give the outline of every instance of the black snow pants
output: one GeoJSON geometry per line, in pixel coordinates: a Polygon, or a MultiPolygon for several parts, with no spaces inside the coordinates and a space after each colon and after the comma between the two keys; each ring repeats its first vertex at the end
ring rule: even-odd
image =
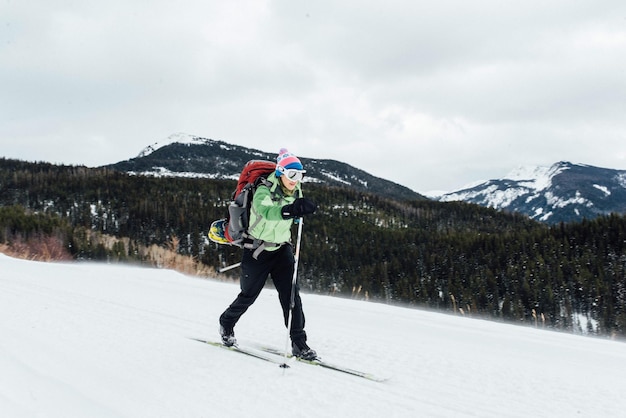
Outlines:
{"type": "MultiPolygon", "coordinates": [[[[257,259],[253,258],[254,250],[244,249],[241,267],[240,287],[241,291],[236,298],[220,317],[220,324],[227,329],[232,329],[240,318],[255,301],[265,285],[267,278],[271,277],[278,294],[284,317],[285,326],[288,326],[294,268],[295,263],[293,249],[290,244],[286,244],[274,251],[263,251],[257,259]]],[[[292,313],[293,317],[291,323],[290,336],[292,341],[306,341],[306,334],[304,330],[305,318],[303,313],[301,299],[299,293],[299,288],[296,283],[295,290],[295,303],[292,313]]]]}

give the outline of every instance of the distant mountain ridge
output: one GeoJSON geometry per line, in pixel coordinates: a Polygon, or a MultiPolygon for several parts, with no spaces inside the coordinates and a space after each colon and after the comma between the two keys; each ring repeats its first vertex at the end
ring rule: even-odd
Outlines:
{"type": "MultiPolygon", "coordinates": [[[[626,171],[560,161],[548,167],[522,166],[512,171],[504,178],[475,183],[459,190],[436,196],[426,197],[404,186],[373,176],[366,172],[339,161],[314,159],[299,156],[307,170],[306,181],[331,186],[347,187],[401,200],[423,200],[430,199],[443,202],[462,201],[509,212],[517,212],[543,223],[575,222],[613,213],[626,214],[626,171]]],[[[193,135],[179,133],[169,136],[165,141],[149,145],[134,158],[105,166],[117,170],[136,174],[156,176],[197,177],[220,179],[237,179],[244,164],[251,159],[275,160],[276,152],[267,152],[193,135]]]]}
{"type": "MultiPolygon", "coordinates": [[[[251,159],[258,159],[274,161],[278,151],[271,153],[230,144],[225,142],[182,133],[170,135],[163,144],[157,143],[147,146],[137,157],[106,166],[115,170],[144,175],[161,176],[197,177],[221,179],[237,179],[244,164],[251,159]]],[[[377,177],[344,163],[333,160],[299,157],[306,169],[306,181],[333,186],[349,187],[358,190],[365,191],[400,200],[426,200],[427,198],[404,186],[377,177]]]]}
{"type": "Polygon", "coordinates": [[[617,170],[567,162],[558,162],[549,167],[521,167],[511,172],[505,178],[486,181],[460,190],[444,194],[436,199],[443,202],[464,201],[501,210],[518,212],[538,221],[550,224],[578,221],[612,213],[626,214],[626,170],[617,170]]]}

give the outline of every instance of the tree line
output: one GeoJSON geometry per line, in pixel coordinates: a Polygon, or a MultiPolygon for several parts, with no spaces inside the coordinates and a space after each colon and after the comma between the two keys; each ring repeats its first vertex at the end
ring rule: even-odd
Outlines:
{"type": "MultiPolygon", "coordinates": [[[[626,218],[616,214],[576,223],[547,226],[515,213],[506,213],[466,203],[396,200],[343,188],[305,184],[305,193],[320,205],[317,213],[305,219],[299,275],[302,288],[309,291],[440,310],[512,322],[520,322],[570,331],[623,337],[626,333],[626,218]]],[[[216,269],[239,261],[240,249],[212,244],[206,237],[211,221],[225,216],[235,182],[222,180],[133,176],[112,170],[25,162],[3,159],[0,163],[0,245],[52,236],[71,258],[142,261],[146,255],[141,249],[153,245],[172,249],[179,254],[216,269]],[[94,233],[116,237],[112,245],[93,240],[94,233]]],[[[235,278],[238,273],[234,270],[225,274],[235,278]]]]}

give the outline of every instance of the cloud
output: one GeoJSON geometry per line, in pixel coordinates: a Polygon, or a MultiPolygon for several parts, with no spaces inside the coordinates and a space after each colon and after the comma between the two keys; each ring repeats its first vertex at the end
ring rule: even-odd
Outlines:
{"type": "Polygon", "coordinates": [[[559,159],[621,169],[626,163],[624,108],[626,57],[626,5],[616,1],[503,2],[492,0],[423,3],[405,0],[371,1],[272,1],[206,2],[201,0],[113,2],[54,0],[39,3],[8,1],[0,5],[0,89],[0,144],[3,156],[98,166],[132,157],[150,143],[181,131],[272,152],[286,146],[300,156],[336,159],[421,191],[456,188],[473,181],[504,175],[519,165],[551,164],[559,159]]]}

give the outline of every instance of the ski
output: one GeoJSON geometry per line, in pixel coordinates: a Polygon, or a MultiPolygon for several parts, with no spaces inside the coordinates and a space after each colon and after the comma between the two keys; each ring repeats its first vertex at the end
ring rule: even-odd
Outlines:
{"type": "Polygon", "coordinates": [[[282,368],[287,368],[291,367],[284,361],[287,359],[294,359],[302,363],[318,366],[328,369],[377,382],[385,382],[390,378],[381,377],[370,373],[352,369],[327,362],[320,359],[312,360],[301,359],[290,354],[285,357],[285,353],[277,349],[271,347],[259,346],[257,350],[236,345],[232,346],[227,346],[220,342],[213,341],[195,338],[190,339],[210,345],[236,352],[278,365],[282,368]]]}
{"type": "Polygon", "coordinates": [[[259,359],[272,363],[280,365],[283,368],[289,368],[289,366],[283,361],[273,356],[269,356],[262,352],[253,349],[245,348],[241,347],[237,345],[231,346],[227,346],[220,342],[216,342],[202,339],[194,338],[190,338],[193,340],[217,347],[218,347],[259,359]]]}
{"type": "MultiPolygon", "coordinates": [[[[312,360],[308,360],[296,357],[288,353],[287,358],[294,358],[298,361],[307,364],[314,365],[333,370],[377,382],[384,382],[390,379],[388,378],[381,377],[370,373],[352,369],[326,362],[320,359],[312,360]]],[[[264,352],[285,358],[285,353],[275,348],[260,346],[259,349],[264,352]]]]}

